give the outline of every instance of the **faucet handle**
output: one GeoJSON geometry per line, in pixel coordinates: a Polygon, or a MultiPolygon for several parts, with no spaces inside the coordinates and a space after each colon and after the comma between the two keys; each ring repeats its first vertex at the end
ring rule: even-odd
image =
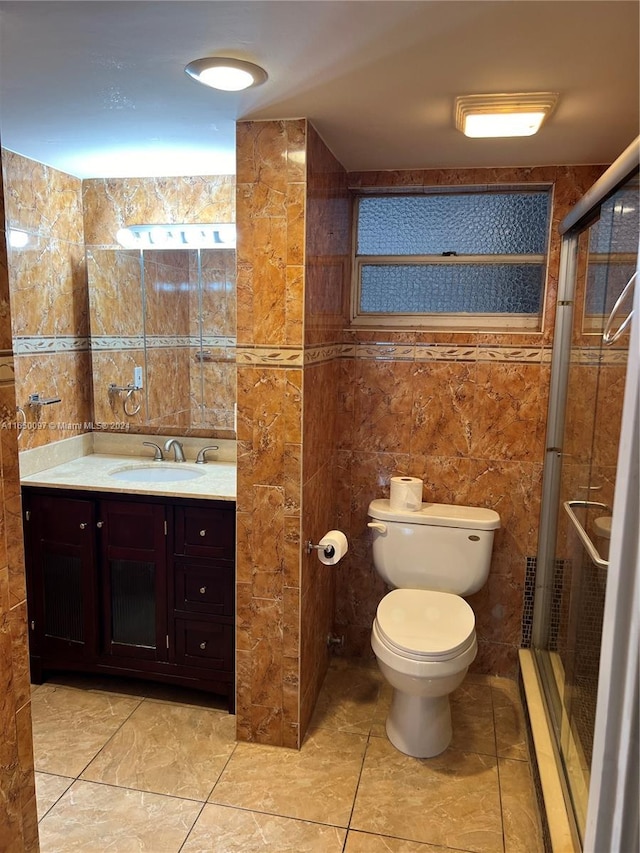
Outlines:
{"type": "Polygon", "coordinates": [[[220,446],[214,445],[212,446],[208,446],[201,449],[198,453],[196,460],[195,459],[196,464],[202,464],[206,463],[206,455],[207,451],[218,450],[220,446]]]}
{"type": "Polygon", "coordinates": [[[162,450],[160,446],[152,442],[143,441],[143,446],[149,446],[155,448],[154,457],[154,461],[162,461],[164,458],[162,450]]]}

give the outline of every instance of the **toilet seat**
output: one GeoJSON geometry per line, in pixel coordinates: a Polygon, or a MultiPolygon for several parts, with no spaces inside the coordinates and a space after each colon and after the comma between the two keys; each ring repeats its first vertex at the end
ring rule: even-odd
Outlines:
{"type": "Polygon", "coordinates": [[[454,594],[429,590],[407,589],[395,589],[386,595],[378,605],[376,620],[379,638],[389,649],[403,657],[418,661],[448,661],[464,653],[475,643],[475,617],[473,611],[464,599],[454,594]]]}

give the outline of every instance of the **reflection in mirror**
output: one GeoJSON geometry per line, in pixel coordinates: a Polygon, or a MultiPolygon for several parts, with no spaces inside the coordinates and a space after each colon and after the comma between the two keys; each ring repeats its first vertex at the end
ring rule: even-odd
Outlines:
{"type": "Polygon", "coordinates": [[[616,302],[635,271],[637,258],[639,217],[638,210],[638,177],[636,176],[602,204],[598,221],[589,228],[589,246],[583,318],[583,333],[602,332],[616,302]]]}
{"type": "Polygon", "coordinates": [[[227,248],[201,249],[121,249],[93,247],[87,251],[91,345],[93,368],[94,418],[96,422],[126,424],[129,431],[172,432],[233,437],[236,392],[235,387],[235,333],[236,327],[235,250],[227,248]]]}

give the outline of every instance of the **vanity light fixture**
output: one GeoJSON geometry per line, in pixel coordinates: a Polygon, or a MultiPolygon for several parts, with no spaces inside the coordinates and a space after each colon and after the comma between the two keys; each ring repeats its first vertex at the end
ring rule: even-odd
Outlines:
{"type": "Polygon", "coordinates": [[[530,136],[536,134],[544,121],[554,109],[558,99],[558,93],[521,93],[513,94],[473,95],[457,97],[455,103],[455,127],[469,137],[513,137],[530,136]]]}
{"type": "Polygon", "coordinates": [[[118,230],[116,237],[119,244],[128,249],[234,249],[236,245],[236,229],[235,224],[229,223],[221,224],[167,224],[145,225],[132,225],[118,230]]]}
{"type": "Polygon", "coordinates": [[[224,57],[208,57],[191,61],[184,69],[187,74],[200,83],[224,91],[238,91],[259,85],[266,81],[268,76],[265,70],[251,62],[224,57]]]}

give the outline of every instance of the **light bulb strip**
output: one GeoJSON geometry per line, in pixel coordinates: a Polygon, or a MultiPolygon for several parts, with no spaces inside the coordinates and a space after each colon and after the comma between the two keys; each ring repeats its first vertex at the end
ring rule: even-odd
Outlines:
{"type": "Polygon", "coordinates": [[[236,245],[236,227],[233,223],[213,224],[181,224],[131,225],[118,231],[116,235],[117,242],[126,249],[234,249],[236,245]]]}

